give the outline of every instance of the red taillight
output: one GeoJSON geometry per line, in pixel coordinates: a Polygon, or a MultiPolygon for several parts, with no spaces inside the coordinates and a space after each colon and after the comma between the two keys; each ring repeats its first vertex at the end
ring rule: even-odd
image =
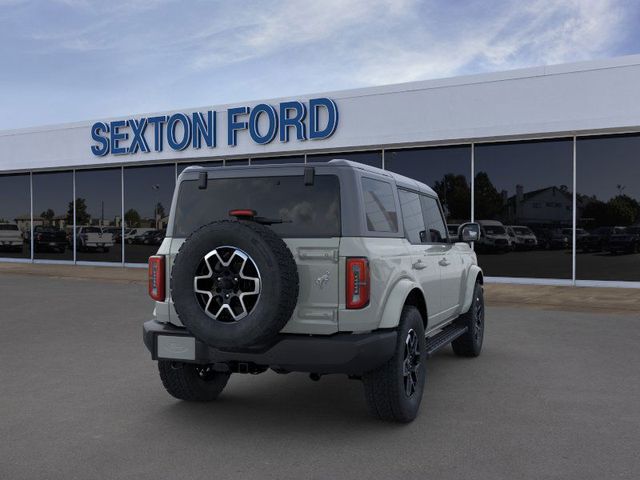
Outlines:
{"type": "Polygon", "coordinates": [[[256,211],[255,211],[251,209],[235,209],[229,211],[229,216],[233,216],[239,218],[244,218],[248,217],[251,218],[256,216],[256,211]]]}
{"type": "Polygon", "coordinates": [[[361,309],[368,305],[369,301],[370,293],[369,264],[367,258],[361,257],[351,257],[346,259],[346,307],[349,309],[361,309]]]}
{"type": "Polygon", "coordinates": [[[159,301],[165,301],[165,257],[160,255],[149,257],[148,268],[148,289],[150,297],[154,300],[159,301]]]}

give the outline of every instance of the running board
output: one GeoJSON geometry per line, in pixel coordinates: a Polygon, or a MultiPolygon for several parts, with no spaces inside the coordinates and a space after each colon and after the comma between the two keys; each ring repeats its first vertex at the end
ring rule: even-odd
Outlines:
{"type": "Polygon", "coordinates": [[[435,335],[426,339],[426,357],[428,358],[466,332],[468,328],[467,326],[449,325],[435,335]]]}

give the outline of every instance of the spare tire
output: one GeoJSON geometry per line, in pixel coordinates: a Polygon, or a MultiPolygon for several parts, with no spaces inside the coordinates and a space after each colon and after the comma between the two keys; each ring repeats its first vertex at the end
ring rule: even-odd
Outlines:
{"type": "Polygon", "coordinates": [[[290,318],[297,304],[299,281],[296,263],[291,252],[282,239],[266,226],[250,221],[225,221],[214,221],[196,230],[185,240],[175,259],[171,274],[171,293],[176,312],[181,321],[194,336],[213,347],[234,349],[268,344],[284,326],[290,318]]]}

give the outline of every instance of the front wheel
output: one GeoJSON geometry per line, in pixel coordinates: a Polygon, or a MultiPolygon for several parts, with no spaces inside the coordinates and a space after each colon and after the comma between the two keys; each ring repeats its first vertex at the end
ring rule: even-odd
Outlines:
{"type": "Polygon", "coordinates": [[[199,365],[181,362],[176,362],[164,360],[158,361],[159,373],[163,384],[168,393],[176,398],[187,401],[198,401],[202,402],[215,400],[224,389],[230,376],[230,373],[223,373],[214,371],[209,365],[199,365]]]}
{"type": "Polygon", "coordinates": [[[472,357],[476,357],[480,354],[482,347],[484,331],[484,305],[483,286],[477,281],[474,288],[472,304],[469,311],[459,317],[457,321],[460,326],[467,326],[467,331],[452,342],[453,351],[457,356],[472,357]]]}
{"type": "Polygon", "coordinates": [[[363,375],[363,381],[366,399],[369,410],[372,415],[383,420],[407,423],[416,418],[422,398],[426,377],[425,365],[426,347],[422,314],[413,306],[404,306],[401,316],[395,352],[393,357],[385,364],[376,370],[363,375]]]}

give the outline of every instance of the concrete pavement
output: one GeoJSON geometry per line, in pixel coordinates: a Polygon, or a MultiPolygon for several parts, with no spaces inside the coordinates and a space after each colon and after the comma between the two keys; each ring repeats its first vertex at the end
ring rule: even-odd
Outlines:
{"type": "Polygon", "coordinates": [[[638,312],[620,314],[569,312],[523,306],[488,306],[484,353],[477,359],[458,359],[448,349],[429,360],[427,386],[420,416],[410,425],[383,424],[367,416],[361,383],[332,375],[314,383],[302,374],[234,375],[219,401],[207,405],[178,402],[163,391],[156,369],[141,341],[141,323],[149,317],[152,306],[143,281],[92,280],[55,276],[0,274],[2,317],[0,388],[0,479],[209,479],[214,478],[307,479],[375,478],[394,479],[570,479],[637,478],[640,462],[637,452],[640,444],[640,333],[638,312]]]}

